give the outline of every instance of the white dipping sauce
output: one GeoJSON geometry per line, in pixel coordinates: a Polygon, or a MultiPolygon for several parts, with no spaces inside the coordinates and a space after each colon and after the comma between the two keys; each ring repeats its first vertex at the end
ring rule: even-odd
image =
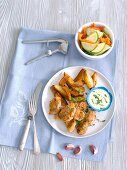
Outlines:
{"type": "Polygon", "coordinates": [[[110,103],[110,96],[108,92],[102,89],[97,89],[93,90],[90,94],[89,99],[89,101],[92,106],[93,108],[94,106],[94,108],[99,110],[104,109],[108,107],[110,103]]]}

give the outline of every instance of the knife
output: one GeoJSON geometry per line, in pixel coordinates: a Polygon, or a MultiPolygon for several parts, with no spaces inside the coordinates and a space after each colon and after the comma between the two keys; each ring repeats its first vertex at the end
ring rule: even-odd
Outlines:
{"type": "MultiPolygon", "coordinates": [[[[42,87],[42,83],[40,82],[39,82],[34,91],[34,93],[33,93],[29,102],[29,111],[28,120],[25,128],[20,142],[19,149],[21,151],[24,149],[27,139],[30,127],[31,120],[33,120],[35,115],[37,111],[37,106],[39,95],[41,91],[42,87]],[[32,103],[36,103],[35,113],[34,111],[33,115],[31,111],[30,113],[30,104],[32,103]]],[[[34,122],[34,140],[35,142],[34,143],[38,146],[35,146],[39,153],[40,148],[39,147],[38,139],[37,138],[37,134],[35,126],[35,119],[34,122]]]]}

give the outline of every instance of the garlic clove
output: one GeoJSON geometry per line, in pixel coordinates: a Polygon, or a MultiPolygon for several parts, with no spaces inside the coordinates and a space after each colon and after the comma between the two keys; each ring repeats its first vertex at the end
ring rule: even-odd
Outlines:
{"type": "Polygon", "coordinates": [[[73,150],[75,148],[73,144],[67,144],[64,146],[65,150],[73,150]]]}
{"type": "Polygon", "coordinates": [[[56,155],[59,161],[63,161],[63,156],[59,153],[56,154],[56,155]]]}
{"type": "Polygon", "coordinates": [[[98,148],[97,147],[93,145],[89,145],[89,148],[90,150],[94,155],[98,153],[98,148]]]}
{"type": "Polygon", "coordinates": [[[75,146],[73,153],[76,155],[80,155],[82,153],[82,149],[81,146],[77,146],[76,148],[75,146]]]}

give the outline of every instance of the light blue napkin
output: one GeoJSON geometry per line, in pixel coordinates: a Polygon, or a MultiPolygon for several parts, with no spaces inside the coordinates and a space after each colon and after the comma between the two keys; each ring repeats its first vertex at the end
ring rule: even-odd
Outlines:
{"type": "MultiPolygon", "coordinates": [[[[24,126],[26,123],[28,111],[28,101],[31,94],[39,81],[41,80],[44,87],[47,82],[55,73],[64,68],[70,66],[88,66],[96,69],[101,72],[113,83],[115,72],[116,58],[116,54],[117,44],[112,52],[107,58],[96,61],[92,61],[84,59],[77,51],[74,42],[74,35],[59,32],[51,31],[38,31],[27,29],[22,29],[19,35],[17,46],[12,66],[9,73],[8,78],[2,99],[0,105],[0,144],[14,147],[18,147],[24,128],[24,126]],[[49,39],[52,38],[63,38],[69,41],[69,50],[67,56],[59,53],[47,58],[42,59],[39,61],[27,66],[24,65],[25,62],[30,59],[34,56],[39,55],[42,51],[45,52],[49,47],[45,44],[21,44],[22,40],[33,39],[49,39]]],[[[112,122],[100,133],[91,137],[83,139],[75,139],[63,136],[54,130],[48,123],[43,114],[41,103],[41,97],[40,95],[38,106],[38,111],[36,117],[37,132],[38,132],[40,146],[42,152],[56,154],[56,152],[60,152],[65,156],[80,159],[99,161],[103,160],[106,151],[107,145],[111,138],[112,126],[112,122]],[[72,151],[65,151],[63,146],[67,143],[71,143],[75,145],[81,145],[83,151],[81,155],[77,156],[73,155],[72,151]],[[97,155],[93,156],[89,150],[89,144],[94,144],[98,149],[99,151],[97,155]]],[[[26,146],[27,149],[33,149],[33,128],[31,128],[30,131],[26,146]]],[[[55,44],[50,47],[55,49],[58,44],[55,44]]]]}

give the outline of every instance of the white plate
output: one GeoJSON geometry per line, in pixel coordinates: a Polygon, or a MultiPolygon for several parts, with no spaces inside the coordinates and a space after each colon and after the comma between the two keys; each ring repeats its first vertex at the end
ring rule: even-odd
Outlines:
{"type": "MultiPolygon", "coordinates": [[[[42,96],[42,106],[44,114],[46,118],[49,123],[55,130],[64,135],[67,136],[75,138],[82,138],[91,136],[96,134],[105,128],[107,125],[111,120],[113,116],[115,107],[115,96],[114,91],[110,83],[106,77],[102,74],[96,70],[86,67],[78,66],[74,66],[76,67],[69,67],[62,70],[56,73],[48,82],[44,89],[42,96]],[[65,72],[71,76],[73,78],[77,77],[76,76],[82,68],[83,68],[89,71],[90,75],[91,74],[96,71],[98,75],[98,82],[96,86],[103,86],[105,87],[112,93],[113,99],[111,107],[107,110],[102,112],[97,112],[97,118],[99,118],[101,120],[105,120],[105,122],[96,122],[94,126],[89,127],[86,134],[82,135],[77,134],[76,129],[74,132],[70,133],[68,132],[64,123],[60,120],[55,120],[53,115],[50,115],[48,114],[49,110],[49,104],[53,97],[53,95],[50,89],[51,86],[58,83],[63,76],[64,72],[65,72]]],[[[89,90],[85,86],[86,92],[89,90]]]]}

